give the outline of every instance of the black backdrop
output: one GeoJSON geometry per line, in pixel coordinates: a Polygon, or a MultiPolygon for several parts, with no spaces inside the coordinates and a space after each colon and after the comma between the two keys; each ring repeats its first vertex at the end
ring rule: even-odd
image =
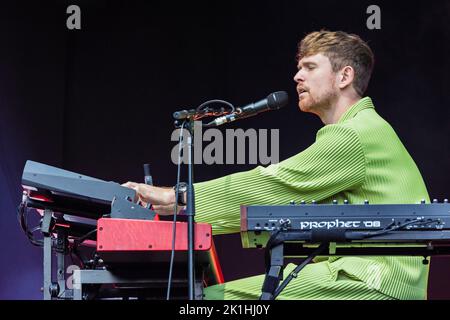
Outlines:
{"type": "MultiPolygon", "coordinates": [[[[322,123],[314,115],[299,113],[293,78],[296,68],[295,56],[297,43],[306,33],[323,28],[356,33],[369,42],[376,56],[376,66],[367,94],[372,97],[379,113],[391,123],[420,168],[432,198],[449,197],[449,109],[450,3],[446,1],[411,2],[407,1],[212,1],[38,1],[10,1],[0,4],[0,244],[2,261],[0,269],[0,298],[15,299],[41,298],[41,251],[30,245],[20,231],[15,218],[15,207],[21,198],[20,178],[25,160],[31,159],[100,178],[119,182],[143,180],[142,163],[151,163],[155,184],[173,186],[177,169],[170,161],[172,122],[172,111],[197,106],[208,99],[219,98],[240,105],[263,98],[272,91],[287,90],[292,100],[287,108],[233,124],[226,128],[280,128],[280,159],[296,154],[310,145],[322,123]],[[367,7],[375,3],[381,7],[381,30],[370,30],[366,27],[367,7]],[[68,30],[66,7],[76,3],[81,9],[81,30],[68,30]]],[[[226,280],[260,273],[263,269],[262,253],[241,249],[239,234],[215,237],[226,280]]],[[[450,298],[450,279],[446,276],[450,259],[442,257],[432,261],[429,291],[429,298],[450,298]]],[[[196,181],[202,181],[254,167],[250,165],[196,165],[196,181]]]]}

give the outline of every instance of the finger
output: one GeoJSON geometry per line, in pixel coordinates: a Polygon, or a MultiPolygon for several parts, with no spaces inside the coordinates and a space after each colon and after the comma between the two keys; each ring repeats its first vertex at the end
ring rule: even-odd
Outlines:
{"type": "Polygon", "coordinates": [[[147,207],[148,203],[146,202],[142,199],[138,200],[140,201],[140,205],[143,207],[147,207]]]}
{"type": "Polygon", "coordinates": [[[149,188],[150,190],[151,186],[144,184],[129,181],[123,184],[122,185],[122,186],[135,190],[135,196],[133,200],[136,202],[140,201],[144,203],[148,203],[151,199],[150,198],[151,194],[149,188]]]}
{"type": "MultiPolygon", "coordinates": [[[[173,205],[153,205],[153,208],[156,213],[160,215],[174,215],[175,210],[175,206],[173,205]]],[[[183,207],[177,206],[177,211],[179,212],[182,208],[183,207]]]]}
{"type": "Polygon", "coordinates": [[[125,187],[134,189],[137,185],[137,183],[128,181],[129,182],[127,182],[121,185],[125,187]]]}
{"type": "Polygon", "coordinates": [[[150,202],[154,202],[154,199],[152,199],[152,191],[151,193],[152,186],[146,185],[147,184],[138,183],[140,184],[136,184],[135,189],[141,200],[142,201],[147,203],[150,202]]]}
{"type": "Polygon", "coordinates": [[[127,187],[135,191],[134,197],[133,201],[137,203],[138,202],[143,200],[139,192],[138,184],[132,183],[134,184],[131,184],[127,187]]]}
{"type": "Polygon", "coordinates": [[[173,207],[172,206],[160,205],[153,205],[153,210],[159,215],[173,215],[174,211],[173,207]]]}

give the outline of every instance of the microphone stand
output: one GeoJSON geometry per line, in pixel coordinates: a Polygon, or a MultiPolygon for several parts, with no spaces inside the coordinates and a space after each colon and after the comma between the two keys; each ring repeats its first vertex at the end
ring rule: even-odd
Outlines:
{"type": "MultiPolygon", "coordinates": [[[[195,197],[193,184],[194,178],[194,133],[195,119],[198,119],[206,115],[211,112],[206,106],[213,103],[220,103],[225,104],[234,110],[234,106],[228,102],[221,100],[211,100],[200,105],[197,109],[183,110],[175,112],[172,116],[176,119],[175,123],[175,127],[180,128],[180,121],[183,120],[187,122],[185,126],[189,133],[187,140],[188,158],[188,175],[186,207],[186,213],[188,220],[188,286],[189,300],[194,300],[195,288],[195,275],[194,252],[194,242],[195,236],[194,232],[195,202],[195,197]]],[[[210,123],[210,125],[218,126],[220,124],[210,123]]],[[[221,114],[222,116],[224,112],[222,109],[221,114]]]]}
{"type": "Polygon", "coordinates": [[[288,100],[287,93],[282,91],[271,94],[265,99],[244,108],[239,108],[237,113],[234,112],[235,109],[233,105],[223,100],[210,100],[200,105],[197,109],[183,110],[175,112],[172,116],[176,119],[175,126],[179,128],[179,121],[182,120],[188,121],[186,127],[189,133],[187,140],[188,154],[188,178],[186,212],[188,219],[188,274],[189,300],[194,300],[195,273],[194,254],[194,235],[195,199],[193,183],[194,177],[194,126],[195,118],[199,119],[202,116],[208,116],[210,111],[206,106],[215,103],[221,103],[226,105],[232,109],[234,113],[224,116],[224,109],[221,110],[221,116],[215,120],[205,125],[205,127],[216,126],[239,119],[255,115],[262,111],[278,109],[287,104],[288,100]],[[242,114],[244,110],[248,114],[242,114]]]}
{"type": "Polygon", "coordinates": [[[186,213],[188,217],[188,273],[189,295],[189,300],[194,300],[195,269],[194,258],[194,236],[195,198],[194,189],[193,185],[194,177],[194,146],[193,142],[194,134],[194,121],[192,117],[190,117],[188,125],[188,129],[190,134],[187,139],[188,153],[188,176],[187,199],[187,204],[186,213]]]}
{"type": "MultiPolygon", "coordinates": [[[[186,209],[186,214],[188,218],[188,288],[188,296],[189,300],[194,300],[195,296],[195,278],[194,243],[195,203],[195,197],[193,184],[194,180],[194,143],[193,145],[194,137],[194,116],[188,116],[188,122],[185,126],[189,133],[187,140],[188,158],[188,179],[186,209]]],[[[176,121],[174,126],[178,127],[178,121],[176,121]]]]}

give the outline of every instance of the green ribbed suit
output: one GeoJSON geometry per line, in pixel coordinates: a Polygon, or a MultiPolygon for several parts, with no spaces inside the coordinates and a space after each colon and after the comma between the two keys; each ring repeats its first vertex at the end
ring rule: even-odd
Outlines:
{"type": "MultiPolygon", "coordinates": [[[[366,198],[373,204],[417,203],[424,199],[429,202],[427,190],[418,168],[391,126],[377,114],[370,98],[366,96],[349,108],[336,124],[325,125],[317,133],[316,140],[311,146],[294,156],[279,163],[264,167],[259,166],[252,170],[233,174],[209,181],[195,184],[196,200],[196,221],[212,224],[214,234],[236,233],[240,231],[240,205],[261,205],[288,204],[291,200],[324,203],[330,203],[335,198],[341,203],[348,198],[349,203],[362,204],[366,198]]],[[[319,257],[300,272],[298,277],[290,282],[277,299],[426,299],[426,294],[429,266],[422,263],[423,257],[319,257]]],[[[259,299],[264,275],[259,275],[205,288],[205,299],[259,299]]],[[[289,264],[284,271],[285,276],[296,266],[289,264]]]]}

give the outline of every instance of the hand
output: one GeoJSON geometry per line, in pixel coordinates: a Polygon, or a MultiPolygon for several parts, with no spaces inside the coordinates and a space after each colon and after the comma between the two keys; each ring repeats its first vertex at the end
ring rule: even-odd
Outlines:
{"type": "MultiPolygon", "coordinates": [[[[147,203],[151,203],[154,211],[160,215],[173,215],[175,207],[175,193],[173,188],[165,188],[157,187],[141,183],[128,182],[121,185],[130,188],[136,190],[136,197],[134,200],[135,202],[140,201],[141,205],[145,207],[147,203]]],[[[184,207],[177,206],[178,214],[184,207]]]]}
{"type": "MultiPolygon", "coordinates": [[[[173,215],[175,210],[175,204],[171,205],[152,205],[153,210],[159,215],[173,215]]],[[[179,214],[181,210],[185,210],[186,207],[182,206],[177,206],[177,214],[179,214]]]]}
{"type": "Polygon", "coordinates": [[[175,191],[171,188],[163,188],[145,184],[132,182],[128,182],[121,185],[130,188],[136,190],[136,199],[133,201],[138,201],[139,200],[144,203],[151,203],[154,205],[165,205],[163,206],[173,205],[175,202],[175,191]]]}

